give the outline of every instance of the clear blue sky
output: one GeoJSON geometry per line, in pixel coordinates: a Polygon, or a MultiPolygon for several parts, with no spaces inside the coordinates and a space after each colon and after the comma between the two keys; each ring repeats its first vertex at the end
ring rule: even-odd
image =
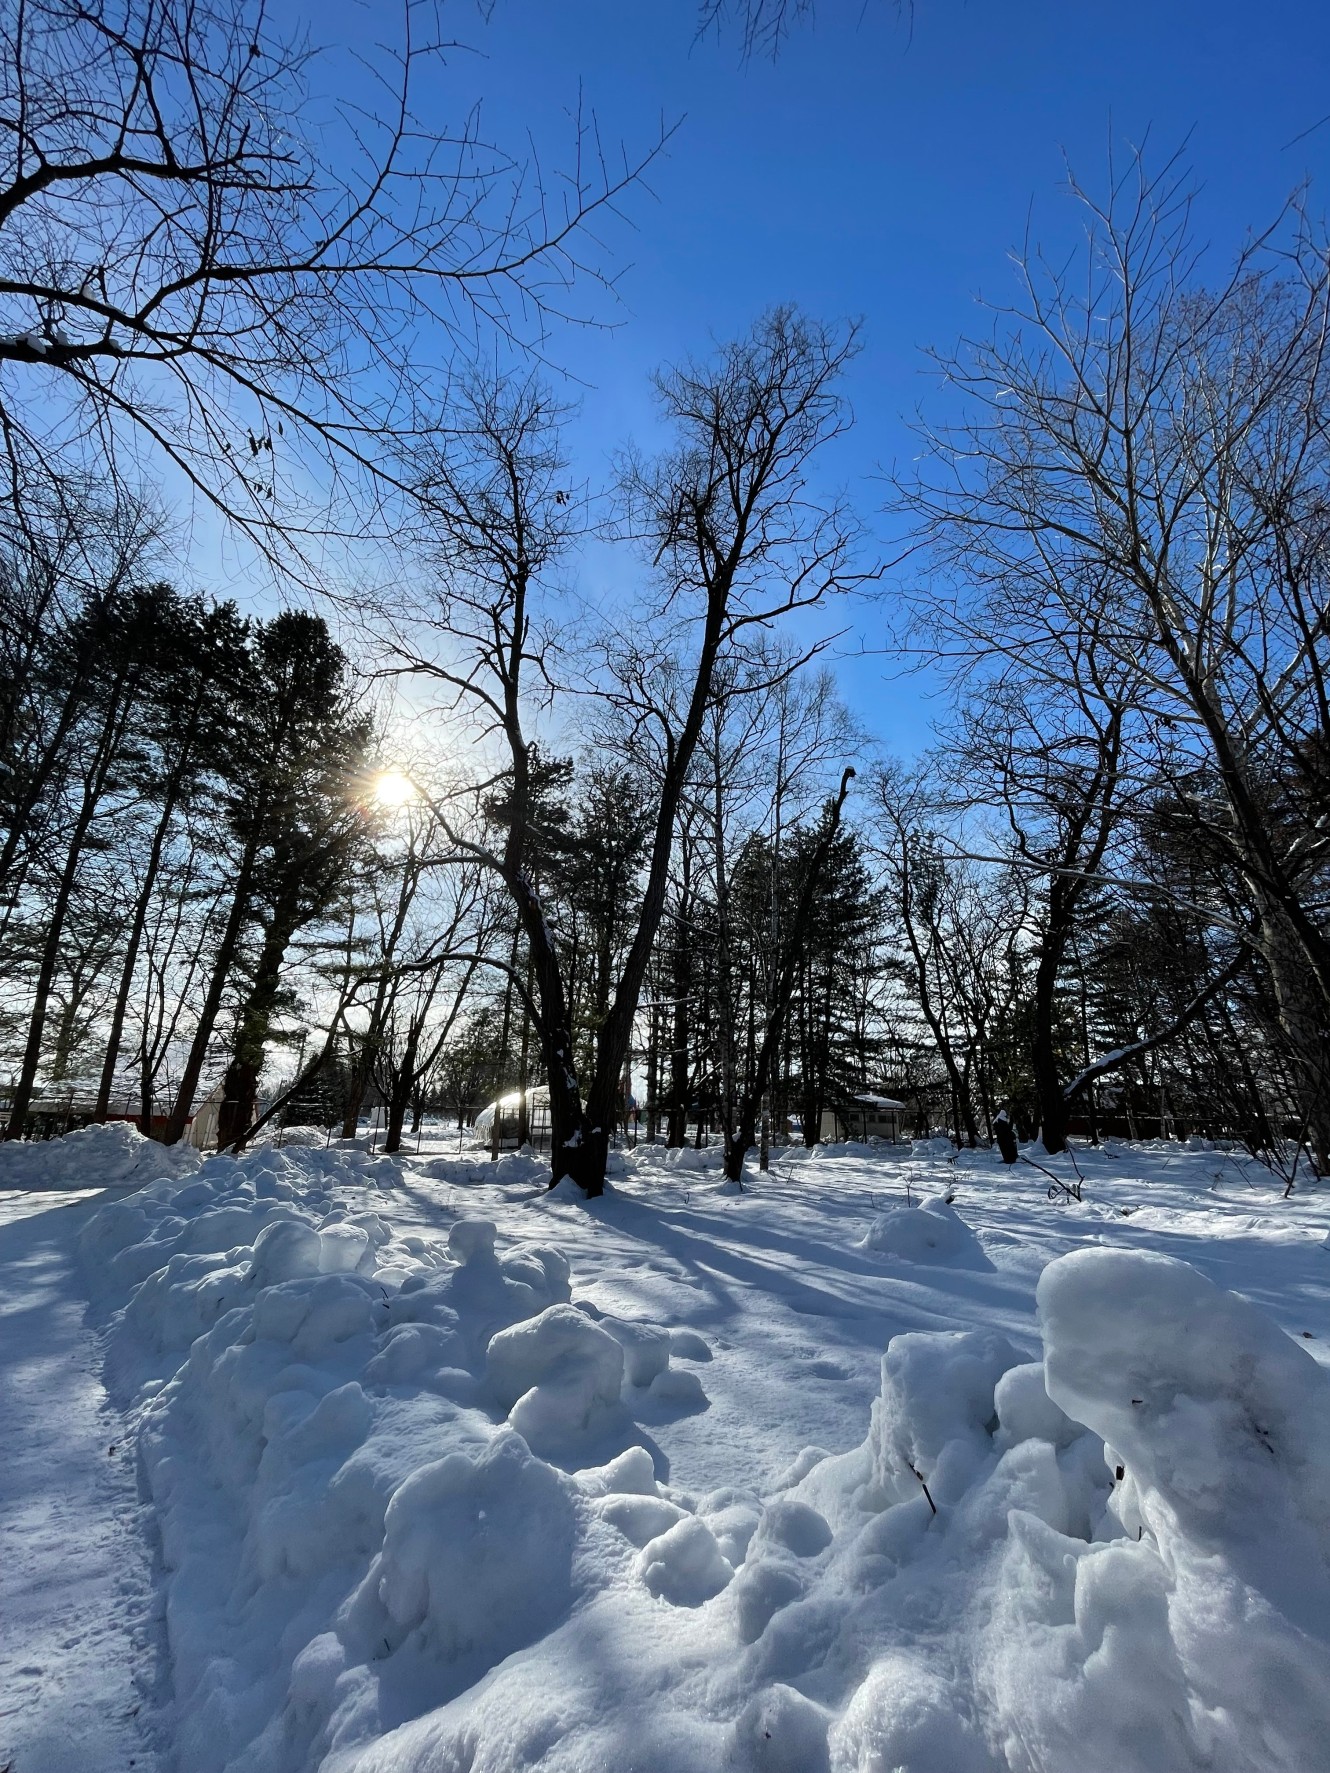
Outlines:
{"type": "MultiPolygon", "coordinates": [[[[866,344],[849,383],[859,423],[836,468],[872,521],[882,496],[873,471],[911,452],[907,416],[931,394],[920,351],[977,325],[976,294],[1003,295],[1011,285],[1006,255],[1032,218],[1042,240],[1065,240],[1075,212],[1060,192],[1064,151],[1086,182],[1101,180],[1108,146],[1149,138],[1160,155],[1183,142],[1201,188],[1202,233],[1221,248],[1272,215],[1295,184],[1310,175],[1318,209],[1330,201],[1330,123],[1287,145],[1330,110],[1330,4],[1325,0],[1112,0],[919,0],[905,13],[886,0],[819,0],[815,25],[797,28],[778,63],[742,63],[735,38],[696,40],[693,0],[497,0],[488,24],[460,2],[446,12],[452,28],[484,56],[457,63],[458,89],[484,94],[488,132],[505,142],[529,132],[556,167],[580,86],[607,143],[645,144],[660,118],[681,124],[645,190],[626,201],[635,229],[610,228],[611,257],[625,267],[617,331],[558,337],[554,353],[586,384],[577,442],[593,480],[624,436],[649,437],[652,414],[645,379],[651,367],[741,329],[770,303],[793,299],[823,317],[861,316],[866,344]]],[[[916,686],[883,683],[879,667],[861,661],[842,668],[846,695],[897,750],[920,744],[928,711],[916,686]]],[[[315,35],[365,28],[354,0],[338,0],[314,16],[315,35]]],[[[871,618],[859,618],[865,641],[874,642],[871,618]]]]}

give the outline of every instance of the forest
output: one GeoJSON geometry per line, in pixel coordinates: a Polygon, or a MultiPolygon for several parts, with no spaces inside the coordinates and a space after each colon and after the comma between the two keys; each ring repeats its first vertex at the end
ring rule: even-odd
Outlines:
{"type": "Polygon", "coordinates": [[[474,135],[421,134],[408,107],[424,42],[397,52],[400,111],[324,159],[274,120],[310,103],[299,41],[252,42],[248,7],[80,7],[44,0],[14,26],[0,242],[0,413],[7,484],[0,524],[0,1028],[9,1138],[118,1117],[171,1145],[212,1098],[223,1149],[287,1120],[350,1136],[365,1121],[391,1153],[429,1118],[464,1129],[487,1102],[517,1094],[515,1138],[539,1137],[552,1174],[599,1193],[612,1140],[721,1144],[732,1181],[749,1153],[845,1133],[863,1097],[897,1102],[901,1133],[986,1145],[1003,1119],[1056,1155],[1072,1135],[1233,1139],[1289,1176],[1330,1169],[1330,368],[1330,258],[1316,213],[1300,198],[1220,261],[1197,244],[1188,165],[1142,150],[1070,194],[1082,244],[1065,264],[1018,258],[1014,294],[972,338],[934,342],[936,417],[922,416],[916,460],[867,492],[838,486],[835,451],[850,424],[860,327],[780,304],[655,375],[658,443],[623,443],[610,471],[574,457],[568,396],[517,335],[597,284],[597,216],[631,199],[669,139],[614,162],[577,118],[577,180],[556,204],[474,135]],[[882,636],[882,695],[921,672],[934,688],[931,742],[901,761],[839,693],[836,660],[851,611],[882,636]],[[171,502],[184,491],[265,565],[276,594],[257,606],[185,542],[171,502]],[[433,336],[449,372],[432,381],[411,341],[433,336]],[[498,367],[473,345],[480,327],[510,341],[498,367]]]}

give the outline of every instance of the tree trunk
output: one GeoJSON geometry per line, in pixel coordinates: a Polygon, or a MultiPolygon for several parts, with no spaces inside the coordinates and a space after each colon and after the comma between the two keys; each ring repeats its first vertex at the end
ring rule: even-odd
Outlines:
{"type": "MultiPolygon", "coordinates": [[[[518,1091],[517,1140],[519,1150],[523,1149],[530,1141],[530,1080],[529,1075],[531,1024],[530,1014],[524,1001],[523,1005],[518,1077],[518,1091]]],[[[531,987],[531,975],[528,967],[527,980],[528,995],[531,987]]]]}
{"type": "Polygon", "coordinates": [[[258,1085],[279,992],[282,966],[298,922],[297,905],[289,898],[273,906],[253,984],[239,1016],[234,1053],[226,1074],[223,1105],[219,1117],[219,1150],[239,1144],[257,1119],[258,1085]]]}
{"type": "Polygon", "coordinates": [[[726,1179],[741,1185],[745,1155],[756,1141],[758,1109],[768,1090],[773,1060],[782,1043],[785,1024],[793,997],[801,955],[795,946],[808,926],[816,890],[838,832],[843,808],[855,770],[847,767],[817,843],[809,857],[789,935],[782,943],[783,952],[774,968],[767,1009],[767,1019],[756,1057],[752,1079],[740,1102],[734,1133],[726,1129],[723,1166],[726,1179]]]}
{"type": "Polygon", "coordinates": [[[1058,1069],[1054,1023],[1057,982],[1069,931],[1069,919],[1064,913],[1064,896],[1059,882],[1055,881],[1050,891],[1049,913],[1032,992],[1033,1033],[1031,1059],[1041,1140],[1045,1151],[1053,1156],[1066,1150],[1070,1111],[1058,1069]]]}
{"type": "Polygon", "coordinates": [[[165,842],[174,816],[183,770],[174,774],[169,784],[145,867],[145,876],[132,916],[112,1017],[93,1118],[100,1123],[106,1119],[141,942],[152,900],[165,842]]]}
{"type": "Polygon", "coordinates": [[[65,863],[52,907],[35,986],[33,1003],[22,1064],[13,1094],[5,1136],[9,1140],[22,1136],[35,1086],[49,1001],[59,955],[61,936],[86,836],[96,809],[97,791],[89,784],[85,789],[82,807],[70,840],[65,863]]]}
{"type": "Polygon", "coordinates": [[[258,1070],[250,1058],[237,1055],[230,1060],[223,1081],[223,1100],[220,1106],[218,1121],[218,1150],[223,1151],[236,1144],[256,1119],[258,1070]]]}
{"type": "Polygon", "coordinates": [[[658,1135],[658,1115],[660,1035],[658,1006],[653,1003],[650,1011],[647,1056],[647,1138],[649,1143],[655,1143],[658,1135]]]}
{"type": "Polygon", "coordinates": [[[1317,1176],[1330,1176],[1330,1010],[1319,991],[1317,977],[1306,966],[1305,944],[1278,907],[1265,906],[1258,933],[1259,946],[1270,972],[1281,1027],[1285,1035],[1294,1074],[1298,1113],[1317,1176]]]}
{"type": "Polygon", "coordinates": [[[672,955],[672,1004],[666,1142],[668,1147],[678,1149],[685,1145],[688,1107],[689,1056],[690,1034],[689,996],[692,986],[690,949],[684,924],[684,897],[676,924],[672,955]]]}
{"type": "Polygon", "coordinates": [[[420,1031],[419,1026],[413,1025],[401,1063],[393,1070],[390,1081],[384,1155],[393,1154],[400,1149],[405,1118],[416,1076],[415,1070],[420,1031]]]}
{"type": "Polygon", "coordinates": [[[227,921],[214,963],[208,991],[163,1136],[163,1142],[170,1146],[180,1141],[187,1124],[226,986],[238,952],[241,933],[249,907],[255,851],[251,843],[242,855],[237,872],[236,887],[227,921]]]}

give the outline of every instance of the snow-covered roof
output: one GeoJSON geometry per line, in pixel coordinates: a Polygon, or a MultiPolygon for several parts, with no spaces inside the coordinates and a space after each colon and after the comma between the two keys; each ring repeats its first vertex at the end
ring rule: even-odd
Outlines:
{"type": "Polygon", "coordinates": [[[888,1097],[871,1093],[855,1094],[852,1100],[877,1108],[889,1110],[903,1110],[905,1106],[902,1102],[888,1097]]]}

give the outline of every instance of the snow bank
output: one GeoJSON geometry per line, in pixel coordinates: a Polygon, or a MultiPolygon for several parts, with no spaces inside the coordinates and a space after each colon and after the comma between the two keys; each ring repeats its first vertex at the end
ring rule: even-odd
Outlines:
{"type": "Polygon", "coordinates": [[[493,1160],[475,1153],[474,1149],[465,1156],[440,1155],[411,1160],[413,1169],[433,1180],[463,1187],[503,1185],[544,1188],[549,1180],[549,1160],[537,1155],[529,1146],[520,1151],[506,1152],[493,1160]]]}
{"type": "Polygon", "coordinates": [[[654,1144],[643,1143],[627,1154],[629,1168],[640,1173],[660,1172],[689,1173],[715,1173],[723,1168],[723,1151],[719,1143],[698,1149],[692,1146],[670,1147],[658,1143],[654,1144]]]}
{"type": "Polygon", "coordinates": [[[202,1162],[199,1152],[185,1144],[169,1147],[143,1137],[129,1122],[118,1121],[92,1125],[52,1140],[27,1142],[18,1140],[0,1143],[0,1187],[35,1191],[108,1187],[141,1187],[161,1179],[179,1179],[190,1174],[202,1162]]]}
{"type": "MultiPolygon", "coordinates": [[[[1147,1692],[1162,1738],[1176,1745],[1175,1765],[1309,1768],[1325,1761],[1330,1705],[1325,1673],[1330,1632],[1330,1375],[1245,1299],[1219,1289],[1192,1268],[1166,1257],[1101,1250],[1073,1254],[1048,1268],[1039,1287],[1049,1396],[1102,1438],[1115,1482],[1104,1532],[1124,1535],[1083,1554],[1073,1582],[1061,1568],[1057,1600],[1073,1603],[1070,1626],[1051,1607],[1042,1623],[1053,1654],[1067,1641],[1094,1645],[1096,1690],[1154,1671],[1147,1692]],[[1135,1625],[1135,1642],[1123,1642],[1125,1623],[1135,1625]]],[[[1108,1710],[1092,1713],[1086,1694],[1066,1691],[1042,1707],[1052,1742],[1112,1740],[1108,1710]]],[[[1024,1557],[1044,1572],[1048,1549],[1036,1542],[1024,1557]]]]}
{"type": "MultiPolygon", "coordinates": [[[[695,1388],[710,1348],[695,1332],[573,1304],[569,1263],[554,1247],[503,1240],[490,1220],[450,1212],[428,1234],[396,1236],[388,1207],[400,1172],[357,1151],[271,1150],[208,1163],[108,1206],[89,1223],[84,1248],[107,1289],[122,1299],[110,1369],[138,1405],[140,1472],[160,1523],[181,1764],[200,1773],[736,1773],[1187,1773],[1309,1773],[1330,1739],[1330,1377],[1254,1308],[1177,1261],[1107,1249],[1080,1250],[1048,1265],[1038,1290],[1043,1359],[989,1330],[905,1333],[889,1343],[863,1444],[836,1455],[809,1448],[769,1495],[738,1485],[696,1496],[669,1485],[635,1421],[695,1388]]],[[[877,1220],[889,1255],[908,1243],[964,1265],[975,1236],[942,1201],[877,1220]]]]}
{"type": "Polygon", "coordinates": [[[553,1247],[500,1243],[492,1220],[456,1216],[437,1236],[395,1237],[380,1206],[401,1181],[397,1166],[349,1147],[324,1151],[298,1146],[214,1159],[105,1207],[85,1225],[81,1253],[101,1294],[124,1298],[108,1349],[107,1378],[137,1413],[140,1474],[161,1530],[180,1761],[195,1773],[297,1773],[474,1687],[488,1671],[553,1630],[617,1559],[634,1593],[696,1605],[731,1566],[699,1557],[697,1542],[667,1540],[676,1521],[702,1522],[658,1491],[650,1454],[640,1445],[623,1397],[657,1396],[670,1379],[700,1398],[697,1376],[671,1370],[671,1337],[663,1327],[613,1317],[603,1325],[571,1304],[568,1261],[553,1247]],[[639,1573],[631,1560],[661,1535],[668,1541],[639,1573]],[[585,1469],[576,1480],[542,1453],[585,1469]]]}
{"type": "MultiPolygon", "coordinates": [[[[840,1700],[826,1741],[831,1773],[883,1767],[1061,1772],[1108,1765],[1134,1773],[1175,1773],[1181,1769],[1306,1769],[1323,1763],[1330,1699],[1323,1675],[1330,1638],[1330,1503],[1323,1478],[1330,1458],[1330,1376],[1254,1307],[1171,1258],[1097,1249],[1064,1256],[1046,1269],[1038,1291],[1046,1359],[1024,1364],[1001,1338],[984,1333],[903,1335],[890,1345],[867,1444],[855,1454],[818,1462],[791,1493],[822,1506],[839,1528],[825,1580],[798,1604],[841,1604],[836,1639],[849,1676],[855,1640],[866,1645],[872,1666],[840,1700]],[[927,1618],[927,1656],[904,1622],[927,1618]]],[[[798,1668],[781,1658],[781,1678],[825,1697],[827,1663],[798,1668]]]]}

